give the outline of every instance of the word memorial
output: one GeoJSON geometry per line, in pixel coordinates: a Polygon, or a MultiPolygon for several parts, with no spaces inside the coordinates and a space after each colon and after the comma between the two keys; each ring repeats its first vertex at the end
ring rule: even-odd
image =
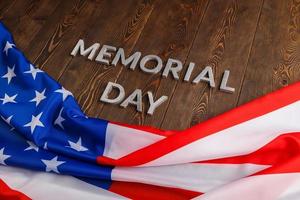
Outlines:
{"type": "MultiPolygon", "coordinates": [[[[180,73],[183,68],[183,63],[178,60],[169,58],[164,66],[161,57],[154,55],[150,55],[142,56],[141,52],[136,52],[127,57],[123,48],[118,48],[108,45],[100,45],[99,43],[95,43],[88,47],[85,47],[84,40],[80,39],[75,46],[71,53],[72,56],[76,56],[78,53],[82,56],[86,56],[88,60],[93,60],[102,64],[116,66],[120,64],[134,71],[138,66],[144,73],[153,74],[161,73],[162,77],[166,78],[171,75],[175,80],[180,80],[180,73]]],[[[114,104],[120,104],[120,106],[125,108],[129,105],[133,105],[136,106],[137,111],[142,112],[142,93],[140,89],[137,89],[125,98],[126,94],[124,88],[120,84],[109,82],[106,87],[100,99],[102,102],[114,104]],[[114,89],[119,93],[116,97],[111,98],[110,95],[114,89]]],[[[196,63],[190,62],[185,73],[182,76],[184,82],[190,82],[196,84],[200,82],[206,82],[210,87],[215,88],[216,86],[212,67],[207,66],[191,80],[191,77],[196,63]]],[[[156,100],[154,98],[152,92],[148,91],[147,94],[149,104],[148,114],[152,115],[157,107],[163,103],[169,98],[166,96],[162,96],[156,100]]],[[[227,85],[230,73],[231,72],[225,69],[219,89],[224,92],[233,93],[236,89],[227,85]]]]}

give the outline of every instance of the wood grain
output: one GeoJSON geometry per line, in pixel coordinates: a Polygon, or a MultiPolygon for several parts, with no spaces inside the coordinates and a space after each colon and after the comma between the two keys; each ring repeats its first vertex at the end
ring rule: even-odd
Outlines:
{"type": "Polygon", "coordinates": [[[47,72],[67,88],[72,91],[85,112],[90,116],[99,117],[109,120],[135,124],[149,125],[165,129],[183,129],[222,113],[262,95],[300,80],[300,0],[287,0],[283,1],[275,0],[175,0],[171,1],[155,0],[73,0],[60,1],[56,0],[0,0],[0,19],[13,33],[16,43],[33,63],[47,72]],[[192,78],[196,76],[205,66],[209,65],[213,67],[217,87],[219,87],[224,70],[229,69],[231,73],[228,84],[236,89],[235,93],[229,94],[220,91],[216,88],[209,88],[206,83],[194,84],[183,82],[182,78],[177,81],[170,77],[162,78],[160,74],[152,75],[146,74],[138,69],[132,71],[121,65],[113,66],[102,65],[80,56],[73,57],[69,55],[78,39],[83,39],[88,46],[96,42],[124,48],[127,56],[136,51],[141,51],[143,55],[152,54],[160,55],[165,65],[168,58],[180,59],[184,64],[183,75],[190,61],[196,63],[192,78]],[[109,81],[120,83],[124,86],[127,94],[140,87],[145,95],[147,91],[152,91],[157,98],[165,94],[170,98],[156,110],[153,116],[146,114],[149,104],[144,94],[143,112],[137,112],[133,106],[124,109],[117,105],[105,104],[99,101],[100,96],[109,81]]]}
{"type": "MultiPolygon", "coordinates": [[[[238,1],[232,0],[222,4],[217,1],[211,1],[203,21],[193,47],[189,55],[188,62],[192,61],[196,62],[197,66],[195,73],[199,72],[206,66],[212,66],[215,73],[215,78],[219,86],[221,77],[225,69],[231,70],[231,77],[229,84],[235,87],[238,91],[242,75],[244,71],[251,47],[256,28],[261,5],[261,1],[238,1]]],[[[175,127],[181,129],[191,126],[217,114],[221,113],[234,107],[238,92],[231,94],[226,94],[216,89],[209,88],[206,83],[201,83],[191,86],[190,83],[181,83],[175,90],[168,109],[162,123],[162,128],[174,129],[175,127]],[[176,117],[180,112],[181,118],[176,117]]]]}
{"type": "Polygon", "coordinates": [[[300,16],[299,1],[290,0],[286,1],[279,1],[265,0],[263,8],[251,54],[241,93],[238,104],[244,103],[252,99],[285,86],[296,81],[300,81],[299,72],[299,58],[300,54],[299,47],[300,42],[299,33],[300,24],[299,23],[300,16]]]}

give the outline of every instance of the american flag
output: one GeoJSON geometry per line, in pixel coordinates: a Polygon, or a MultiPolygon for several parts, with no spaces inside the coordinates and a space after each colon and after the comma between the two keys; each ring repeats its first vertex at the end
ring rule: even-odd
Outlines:
{"type": "Polygon", "coordinates": [[[106,120],[87,117],[82,111],[71,93],[41,70],[30,63],[16,46],[9,31],[0,22],[0,173],[0,199],[37,199],[41,200],[64,199],[93,199],[189,199],[214,200],[269,200],[276,199],[283,200],[300,199],[300,132],[300,82],[258,99],[183,131],[166,131],[144,126],[135,126],[106,121],[106,120]]]}

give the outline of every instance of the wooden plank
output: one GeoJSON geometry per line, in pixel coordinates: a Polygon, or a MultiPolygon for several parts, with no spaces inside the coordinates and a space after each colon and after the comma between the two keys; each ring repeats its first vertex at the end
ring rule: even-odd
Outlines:
{"type": "MultiPolygon", "coordinates": [[[[89,45],[95,42],[99,42],[102,44],[108,44],[122,47],[127,51],[129,51],[133,48],[141,33],[147,20],[153,9],[153,1],[149,1],[133,0],[120,2],[116,0],[112,1],[105,1],[102,7],[103,12],[102,12],[93,26],[94,28],[89,30],[83,37],[87,45],[89,45]]],[[[78,56],[71,61],[65,73],[61,77],[60,81],[65,87],[74,92],[83,108],[87,113],[89,115],[96,116],[99,96],[99,87],[100,87],[107,83],[108,79],[112,78],[117,74],[119,69],[99,64],[92,61],[85,60],[86,58],[78,56]],[[90,111],[89,108],[93,108],[90,111]]]]}
{"type": "Polygon", "coordinates": [[[42,27],[47,19],[49,18],[58,5],[60,1],[46,0],[41,1],[17,1],[3,16],[3,20],[5,24],[11,31],[14,36],[15,42],[20,49],[24,49],[30,45],[31,41],[42,27]],[[20,15],[16,15],[17,12],[20,15]]]}
{"type": "MultiPolygon", "coordinates": [[[[175,0],[177,1],[172,1],[167,4],[162,1],[158,2],[137,44],[134,49],[134,51],[140,51],[144,54],[152,54],[159,55],[165,63],[169,57],[185,60],[187,56],[194,39],[203,15],[207,6],[207,1],[187,1],[175,0]]],[[[152,75],[146,74],[137,69],[133,71],[120,66],[123,70],[119,77],[116,77],[116,81],[125,87],[128,93],[137,88],[142,88],[144,95],[147,90],[154,92],[159,88],[161,81],[160,74],[152,75]]],[[[142,113],[136,112],[135,107],[129,107],[126,109],[113,105],[104,105],[103,111],[101,112],[100,116],[106,119],[115,120],[123,122],[139,124],[144,124],[145,118],[145,113],[148,108],[147,102],[144,102],[142,113]]],[[[174,84],[175,80],[169,80],[174,84]]]]}
{"type": "Polygon", "coordinates": [[[17,26],[18,23],[22,17],[26,15],[26,13],[30,11],[30,9],[29,9],[32,2],[29,0],[25,0],[23,1],[16,1],[6,8],[2,14],[1,12],[1,21],[8,27],[12,29],[11,31],[13,32],[13,27],[17,26]],[[28,8],[26,9],[23,8],[28,8]]]}
{"type": "Polygon", "coordinates": [[[84,34],[90,30],[90,27],[94,27],[95,22],[99,19],[99,16],[102,11],[102,1],[89,1],[85,7],[79,12],[77,16],[73,14],[71,15],[67,15],[64,22],[57,26],[54,32],[49,38],[48,42],[46,44],[45,53],[37,62],[41,68],[54,78],[58,80],[62,75],[65,70],[72,59],[70,53],[77,42],[84,34]],[[62,30],[62,26],[66,23],[70,24],[72,20],[73,25],[68,28],[68,30],[64,29],[62,30]],[[73,19],[69,19],[73,16],[73,19]]]}
{"type": "Polygon", "coordinates": [[[26,0],[22,1],[17,1],[9,10],[5,15],[4,22],[10,29],[15,38],[17,44],[19,48],[25,52],[30,61],[34,62],[36,57],[37,57],[47,41],[48,37],[53,33],[49,30],[55,29],[56,25],[62,17],[74,7],[71,5],[77,5],[82,1],[56,1],[58,0],[50,1],[51,0],[35,1],[26,0]]]}
{"type": "Polygon", "coordinates": [[[279,1],[265,0],[262,13],[249,62],[238,104],[242,104],[248,101],[289,84],[300,80],[300,53],[299,49],[300,43],[300,35],[299,30],[300,26],[299,22],[300,14],[300,2],[291,0],[283,1],[279,1]]]}
{"type": "MultiPolygon", "coordinates": [[[[6,24],[10,27],[19,48],[21,48],[25,53],[27,57],[39,67],[43,69],[55,78],[52,72],[58,69],[63,69],[64,66],[62,61],[71,58],[60,54],[60,58],[54,57],[54,63],[60,60],[59,65],[52,65],[62,67],[60,68],[53,68],[44,67],[45,62],[48,61],[52,54],[56,55],[60,52],[61,48],[56,48],[59,50],[54,51],[57,46],[61,45],[61,41],[68,39],[74,35],[74,31],[78,31],[77,27],[84,29],[86,26],[78,26],[74,29],[75,22],[78,20],[84,20],[86,21],[90,18],[85,16],[87,15],[94,16],[89,14],[92,8],[96,7],[95,4],[99,4],[99,1],[89,1],[89,7],[85,6],[86,2],[81,0],[73,1],[43,0],[39,1],[19,1],[5,14],[6,24]],[[82,12],[81,11],[85,12],[85,15],[79,16],[82,12]],[[15,11],[19,13],[19,15],[14,15],[15,11]],[[27,8],[25,13],[23,8],[27,8]]],[[[63,50],[68,45],[62,45],[63,50]]]]}
{"type": "Polygon", "coordinates": [[[27,54],[31,60],[38,66],[43,64],[54,51],[62,40],[65,34],[72,34],[70,31],[71,27],[75,26],[78,19],[79,13],[83,10],[87,3],[87,1],[81,0],[77,0],[75,1],[62,1],[54,13],[44,26],[44,28],[40,30],[36,38],[33,39],[34,46],[29,47],[27,54]]]}
{"type": "Polygon", "coordinates": [[[66,40],[70,40],[75,37],[81,30],[85,30],[89,25],[88,20],[92,17],[94,17],[94,21],[98,19],[92,14],[94,9],[99,5],[99,1],[87,1],[89,2],[79,0],[77,1],[61,1],[45,0],[41,1],[35,1],[33,6],[31,1],[24,1],[17,5],[12,10],[19,10],[23,7],[31,7],[30,11],[25,12],[19,20],[12,20],[8,21],[8,24],[15,24],[10,22],[20,21],[12,27],[12,31],[16,36],[18,46],[26,52],[26,56],[39,67],[43,69],[55,78],[59,78],[59,72],[63,71],[70,59],[69,54],[63,56],[61,53],[66,53],[65,48],[70,49],[71,47],[65,43],[63,45],[61,42],[66,40]],[[32,23],[32,21],[43,21],[43,23],[32,23]],[[78,20],[81,25],[79,26],[75,26],[78,20]],[[53,66],[59,66],[57,67],[51,67],[53,66]],[[33,31],[30,35],[31,30],[33,31]],[[44,65],[49,63],[49,65],[44,65]]]}
{"type": "MultiPolygon", "coordinates": [[[[186,36],[177,39],[184,45],[187,44],[187,51],[181,51],[176,53],[171,57],[181,60],[184,64],[183,70],[181,72],[183,75],[187,68],[187,64],[185,63],[188,57],[191,52],[193,44],[194,43],[198,32],[201,31],[200,26],[202,26],[203,20],[202,22],[204,16],[206,12],[209,12],[208,7],[208,3],[204,1],[200,2],[199,1],[199,5],[190,5],[185,8],[193,8],[193,10],[186,10],[186,16],[184,16],[182,22],[185,22],[185,17],[191,14],[190,22],[186,22],[190,27],[184,27],[186,36]],[[191,36],[188,35],[193,35],[191,36]]],[[[162,105],[159,109],[156,110],[154,116],[146,115],[144,117],[144,122],[141,123],[145,125],[150,125],[160,127],[163,119],[164,119],[166,111],[168,107],[174,91],[178,84],[182,84],[182,78],[178,81],[174,80],[170,77],[166,78],[161,78],[159,83],[154,90],[156,94],[156,99],[163,95],[167,95],[169,99],[166,103],[162,105]]]]}
{"type": "MultiPolygon", "coordinates": [[[[252,4],[245,4],[237,5],[239,10],[247,9],[250,13],[242,13],[236,17],[243,18],[242,21],[238,21],[237,26],[241,28],[232,31],[232,38],[236,38],[236,41],[231,44],[225,52],[230,54],[232,58],[230,59],[226,59],[219,64],[223,67],[215,68],[218,70],[216,79],[221,80],[223,73],[222,75],[224,69],[229,69],[231,72],[231,80],[233,80],[228,83],[235,86],[236,90],[234,94],[225,94],[217,90],[211,90],[211,98],[208,105],[207,114],[205,115],[204,120],[220,114],[225,112],[235,107],[238,101],[240,91],[242,90],[243,77],[246,73],[247,65],[250,55],[251,50],[254,40],[260,18],[263,4],[263,0],[259,0],[261,1],[252,2],[252,4]],[[244,43],[240,43],[241,40],[244,43]],[[236,51],[237,48],[240,51],[236,51]]],[[[191,124],[194,124],[198,122],[197,118],[196,116],[191,124]]],[[[208,95],[205,92],[203,96],[208,95]]],[[[218,85],[220,85],[220,81],[218,85]]]]}
{"type": "Polygon", "coordinates": [[[3,0],[1,1],[0,2],[0,20],[2,21],[4,17],[4,15],[12,6],[16,1],[17,0],[3,0]]]}
{"type": "MultiPolygon", "coordinates": [[[[262,3],[260,0],[250,1],[243,0],[243,1],[228,0],[221,3],[218,1],[211,1],[205,16],[199,32],[187,61],[195,61],[198,67],[193,71],[196,75],[207,65],[212,66],[217,80],[216,85],[219,85],[222,74],[225,69],[231,70],[232,77],[229,84],[239,90],[242,74],[244,73],[256,28],[262,3]]],[[[233,94],[228,94],[221,92],[217,89],[208,88],[207,83],[201,83],[192,86],[190,83],[180,83],[174,91],[164,118],[160,126],[165,129],[184,129],[202,121],[216,114],[234,107],[238,96],[238,91],[233,94]]]]}

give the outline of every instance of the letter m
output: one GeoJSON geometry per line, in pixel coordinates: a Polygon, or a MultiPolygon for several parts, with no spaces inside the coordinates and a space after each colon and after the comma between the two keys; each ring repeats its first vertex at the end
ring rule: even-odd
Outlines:
{"type": "Polygon", "coordinates": [[[88,54],[88,59],[91,60],[93,60],[95,56],[96,51],[97,51],[100,46],[100,44],[99,43],[95,43],[91,46],[89,48],[85,49],[84,44],[84,40],[80,39],[77,43],[73,50],[72,50],[71,54],[72,56],[76,56],[79,50],[79,54],[83,56],[87,56],[88,54]]]}

